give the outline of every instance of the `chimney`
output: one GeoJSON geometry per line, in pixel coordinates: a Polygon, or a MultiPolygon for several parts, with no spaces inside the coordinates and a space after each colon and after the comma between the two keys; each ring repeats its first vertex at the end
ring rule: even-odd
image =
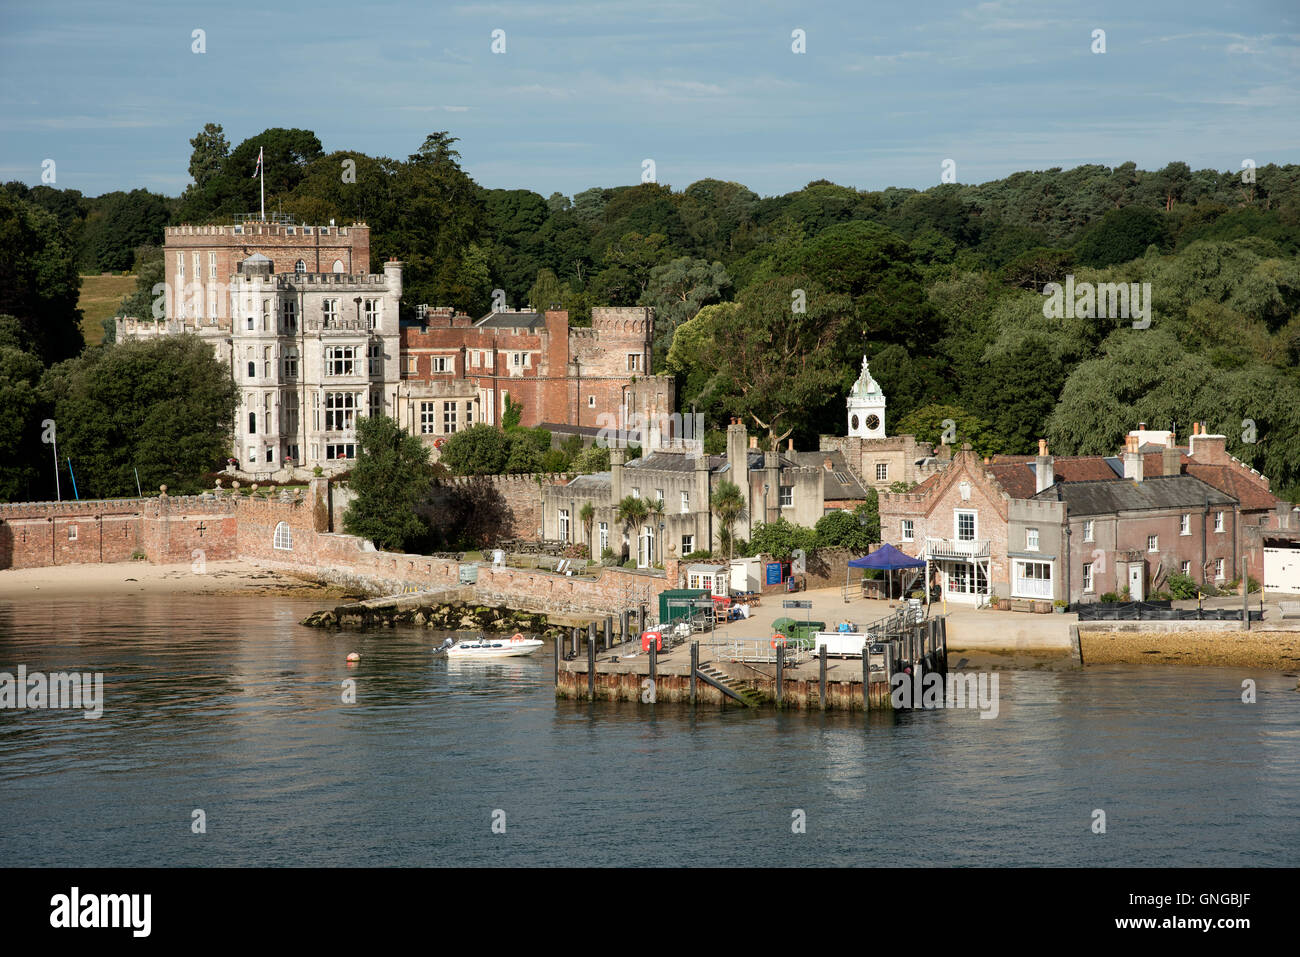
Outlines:
{"type": "Polygon", "coordinates": [[[824,459],[823,467],[825,471],[833,471],[833,460],[828,457],[824,459]]]}
{"type": "Polygon", "coordinates": [[[1143,482],[1143,456],[1137,451],[1138,445],[1136,436],[1130,435],[1127,440],[1126,450],[1123,456],[1123,466],[1124,478],[1136,482],[1143,482]]]}
{"type": "Polygon", "coordinates": [[[1202,429],[1199,433],[1193,435],[1189,442],[1188,458],[1193,458],[1200,464],[1227,464],[1229,460],[1226,450],[1226,435],[1212,435],[1202,429]]]}
{"type": "Polygon", "coordinates": [[[757,450],[757,438],[758,437],[754,436],[749,437],[749,442],[748,447],[753,450],[757,450]]]}
{"type": "Polygon", "coordinates": [[[1175,446],[1171,445],[1162,450],[1162,474],[1165,476],[1175,476],[1181,474],[1181,453],[1175,446]]]}
{"type": "Polygon", "coordinates": [[[726,455],[729,468],[727,479],[736,485],[747,499],[749,492],[749,481],[746,430],[740,419],[733,417],[726,431],[726,455]]]}
{"type": "Polygon", "coordinates": [[[611,484],[611,490],[613,501],[615,505],[623,499],[623,472],[626,450],[622,448],[610,448],[611,484]]]}
{"type": "Polygon", "coordinates": [[[1035,461],[1036,487],[1036,493],[1041,492],[1055,484],[1054,467],[1054,461],[1048,453],[1047,443],[1045,439],[1039,439],[1039,450],[1035,461]]]}
{"type": "Polygon", "coordinates": [[[788,439],[787,451],[791,453],[795,452],[793,438],[788,439]]]}

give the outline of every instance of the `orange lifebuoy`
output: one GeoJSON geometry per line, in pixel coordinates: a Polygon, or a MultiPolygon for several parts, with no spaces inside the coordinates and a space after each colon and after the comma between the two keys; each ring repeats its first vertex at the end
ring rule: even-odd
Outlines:
{"type": "Polygon", "coordinates": [[[510,640],[512,642],[521,642],[527,640],[519,633],[515,633],[510,640]]]}
{"type": "Polygon", "coordinates": [[[776,649],[779,645],[783,646],[787,644],[787,639],[785,635],[778,633],[773,635],[770,644],[772,649],[776,649]]]}

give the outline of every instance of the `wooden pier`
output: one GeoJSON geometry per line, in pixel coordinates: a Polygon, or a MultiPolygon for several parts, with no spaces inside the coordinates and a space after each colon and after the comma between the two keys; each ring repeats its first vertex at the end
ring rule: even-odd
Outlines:
{"type": "Polygon", "coordinates": [[[892,710],[891,678],[919,667],[926,673],[947,674],[947,638],[945,617],[913,619],[905,609],[862,630],[866,654],[859,657],[827,657],[824,647],[814,650],[792,642],[787,646],[768,637],[738,638],[698,634],[670,643],[668,630],[663,635],[664,649],[644,650],[639,639],[641,621],[636,612],[620,614],[617,627],[612,616],[571,632],[555,642],[555,690],[558,698],[656,703],[674,702],[726,706],[834,710],[892,710]]]}

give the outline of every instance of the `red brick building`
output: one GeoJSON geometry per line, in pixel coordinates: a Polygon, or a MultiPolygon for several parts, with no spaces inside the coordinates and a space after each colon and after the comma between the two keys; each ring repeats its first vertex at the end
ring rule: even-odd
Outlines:
{"type": "Polygon", "coordinates": [[[500,424],[507,397],[522,406],[521,424],[530,427],[554,422],[579,427],[615,427],[630,411],[671,413],[675,396],[671,378],[648,375],[654,316],[649,307],[595,307],[590,328],[570,328],[567,311],[497,311],[477,320],[445,307],[425,309],[420,323],[403,325],[400,342],[401,370],[406,407],[398,410],[401,422],[420,422],[422,405],[446,401],[465,404],[456,420],[436,419],[433,434],[442,435],[475,423],[500,424]]]}

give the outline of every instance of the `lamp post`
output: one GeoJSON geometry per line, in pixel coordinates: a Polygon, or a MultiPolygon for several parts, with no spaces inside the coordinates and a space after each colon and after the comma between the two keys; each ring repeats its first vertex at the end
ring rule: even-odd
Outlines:
{"type": "Polygon", "coordinates": [[[663,537],[665,528],[665,524],[662,520],[659,524],[659,541],[658,546],[659,562],[662,563],[663,555],[663,537]]]}

